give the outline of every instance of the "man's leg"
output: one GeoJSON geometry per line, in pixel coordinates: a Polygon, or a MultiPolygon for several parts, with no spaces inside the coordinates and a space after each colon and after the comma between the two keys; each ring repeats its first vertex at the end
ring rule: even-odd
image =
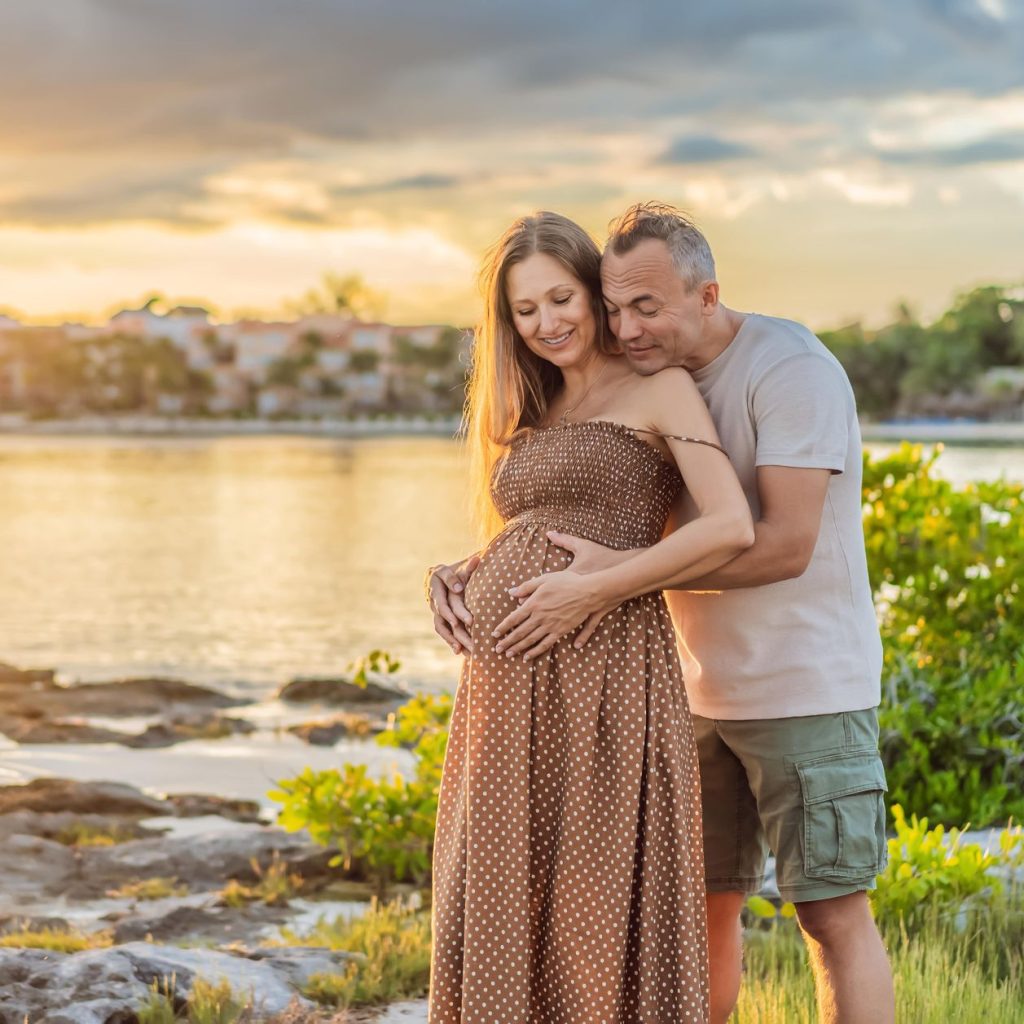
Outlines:
{"type": "Polygon", "coordinates": [[[741,914],[747,895],[742,892],[728,892],[714,893],[708,892],[707,897],[707,913],[710,968],[711,1024],[726,1024],[738,1000],[742,970],[742,937],[741,914]]]}
{"type": "Polygon", "coordinates": [[[737,1001],[740,983],[742,952],[740,914],[748,894],[758,892],[761,888],[767,849],[754,798],[743,765],[720,736],[719,723],[694,715],[693,719],[700,766],[703,809],[704,850],[707,892],[711,1017],[712,1024],[726,1024],[737,1001]]]}
{"type": "Polygon", "coordinates": [[[889,1024],[894,1018],[892,978],[885,951],[872,918],[866,894],[884,865],[886,853],[884,775],[877,748],[877,713],[872,710],[783,719],[722,723],[725,740],[744,765],[770,845],[776,856],[777,881],[782,898],[793,902],[808,946],[823,1024],[889,1024]]]}
{"type": "Polygon", "coordinates": [[[823,1024],[890,1024],[895,1020],[893,983],[887,955],[871,914],[866,893],[857,892],[849,895],[797,904],[797,915],[808,948],[815,981],[820,1019],[823,1024]]]}

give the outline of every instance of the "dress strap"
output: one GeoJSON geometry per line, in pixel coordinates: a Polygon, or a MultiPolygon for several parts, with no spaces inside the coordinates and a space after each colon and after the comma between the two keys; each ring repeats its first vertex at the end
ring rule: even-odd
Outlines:
{"type": "Polygon", "coordinates": [[[638,433],[647,433],[664,438],[677,440],[679,441],[704,445],[715,449],[723,453],[728,457],[728,454],[722,446],[714,442],[707,440],[693,437],[664,433],[644,428],[631,428],[631,429],[638,433]]]}

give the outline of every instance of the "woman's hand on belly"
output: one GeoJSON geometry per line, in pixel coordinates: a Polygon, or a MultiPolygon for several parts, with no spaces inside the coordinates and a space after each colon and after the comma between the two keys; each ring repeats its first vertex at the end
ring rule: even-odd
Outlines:
{"type": "Polygon", "coordinates": [[[460,563],[434,566],[429,572],[427,591],[428,602],[434,615],[433,623],[436,634],[457,654],[472,652],[472,643],[468,628],[472,625],[472,616],[465,604],[463,594],[470,578],[480,562],[480,555],[474,554],[460,563]]]}
{"type": "Polygon", "coordinates": [[[495,629],[493,635],[499,640],[494,649],[511,657],[522,653],[527,661],[548,650],[561,638],[587,621],[588,635],[599,620],[616,606],[603,597],[586,574],[567,569],[538,576],[509,590],[509,594],[521,602],[495,629]]]}

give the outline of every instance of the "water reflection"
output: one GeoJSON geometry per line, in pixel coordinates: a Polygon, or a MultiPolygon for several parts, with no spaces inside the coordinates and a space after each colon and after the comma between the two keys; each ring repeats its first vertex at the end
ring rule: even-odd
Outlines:
{"type": "MultiPolygon", "coordinates": [[[[3,437],[0,445],[0,660],[60,668],[69,675],[93,680],[154,672],[266,692],[291,675],[338,672],[353,657],[380,646],[402,657],[412,681],[435,687],[453,683],[457,662],[434,637],[420,590],[425,565],[468,552],[473,546],[466,509],[464,459],[451,441],[425,438],[345,441],[317,438],[140,439],[3,437]]],[[[940,460],[943,471],[957,481],[1002,474],[1024,479],[1024,449],[948,449],[940,460]]]]}

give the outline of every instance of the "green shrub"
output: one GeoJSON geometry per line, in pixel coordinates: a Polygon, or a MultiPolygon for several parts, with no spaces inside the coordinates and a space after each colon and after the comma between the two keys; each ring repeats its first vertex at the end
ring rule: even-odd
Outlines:
{"type": "Polygon", "coordinates": [[[1019,601],[1019,581],[1024,573],[1024,536],[1020,524],[1024,500],[1024,485],[1000,481],[957,487],[935,475],[934,466],[939,450],[924,458],[920,446],[904,445],[892,456],[864,461],[864,521],[866,546],[885,652],[881,715],[881,744],[892,800],[946,824],[970,820],[979,826],[1024,815],[1024,614],[1019,601]]]}
{"type": "MultiPolygon", "coordinates": [[[[881,927],[897,926],[915,933],[932,913],[945,915],[963,928],[968,915],[987,912],[1008,894],[1002,875],[1024,867],[1024,831],[1019,827],[1006,829],[1000,834],[998,851],[989,852],[976,843],[964,843],[961,830],[938,825],[930,829],[928,819],[912,815],[908,823],[902,806],[896,804],[891,809],[897,835],[888,842],[889,860],[886,869],[877,879],[877,888],[869,895],[875,916],[881,927]]],[[[1009,896],[1011,904],[1016,907],[1021,903],[1019,885],[1011,882],[1009,896]]]]}
{"type": "Polygon", "coordinates": [[[305,828],[316,842],[340,850],[331,863],[353,873],[367,875],[382,889],[391,882],[409,879],[419,886],[428,885],[437,806],[437,797],[452,702],[449,696],[419,696],[403,705],[389,722],[389,729],[376,738],[380,745],[409,747],[415,759],[415,774],[407,779],[399,774],[379,780],[370,777],[365,766],[346,764],[340,769],[315,772],[307,768],[294,779],[281,780],[269,796],[282,805],[277,824],[293,832],[305,828]]]}

